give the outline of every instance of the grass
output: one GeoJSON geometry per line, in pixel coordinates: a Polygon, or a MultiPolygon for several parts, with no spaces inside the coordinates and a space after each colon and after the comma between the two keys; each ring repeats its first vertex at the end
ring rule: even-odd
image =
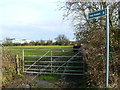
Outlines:
{"type": "MultiPolygon", "coordinates": [[[[49,50],[51,51],[47,50],[25,50],[24,55],[38,55],[42,56],[47,52],[49,51],[50,52],[45,55],[47,56],[51,56],[52,53],[52,56],[64,56],[62,55],[66,56],[64,55],[68,56],[72,56],[76,54],[71,50],[64,50],[64,52],[61,51],[64,49],[69,49],[73,47],[71,46],[9,46],[7,47],[3,47],[9,49],[10,49],[11,52],[9,53],[19,54],[19,57],[21,57],[21,63],[23,59],[22,58],[22,50],[25,49],[61,49],[59,50],[49,50]]],[[[24,63],[26,64],[24,65],[32,65],[30,64],[35,63],[33,62],[39,60],[42,61],[51,61],[51,57],[42,57],[42,58],[40,57],[26,56],[24,57],[24,61],[28,61],[24,63]]],[[[66,61],[70,59],[70,57],[58,57],[60,58],[56,57],[52,57],[52,60],[55,61],[66,61]]],[[[44,63],[38,62],[37,61],[36,65],[46,65],[51,63],[46,63],[42,62],[44,63]]],[[[58,66],[60,66],[64,63],[54,63],[51,65],[56,66],[60,65],[58,66]]],[[[27,68],[30,66],[25,66],[25,68],[27,68]]],[[[58,68],[56,67],[52,68],[54,69],[58,68]]]]}
{"type": "MultiPolygon", "coordinates": [[[[22,50],[24,49],[67,49],[73,47],[71,46],[7,46],[2,48],[13,50],[12,51],[17,54],[22,55],[22,50]]],[[[40,50],[36,51],[31,50],[33,51],[29,50],[31,51],[26,50],[26,53],[24,54],[37,54],[35,55],[46,52],[44,51],[41,52],[40,50]]]]}
{"type": "MultiPolygon", "coordinates": [[[[21,56],[21,60],[23,60],[22,57],[22,50],[25,49],[60,49],[58,50],[26,50],[24,51],[24,55],[39,55],[39,56],[39,57],[38,57],[30,56],[26,56],[24,57],[24,61],[28,61],[24,63],[27,65],[31,65],[33,62],[38,60],[43,61],[51,61],[51,55],[54,56],[64,56],[62,55],[67,56],[72,56],[76,54],[71,50],[64,50],[64,52],[61,51],[64,49],[69,49],[73,47],[71,46],[7,46],[9,47],[5,47],[3,48],[10,49],[11,52],[10,53],[18,54],[19,56],[20,58],[21,56]],[[44,55],[46,56],[50,56],[48,57],[40,57],[40,56],[42,56],[44,55]],[[27,62],[29,61],[34,61],[32,62],[27,62]]],[[[59,61],[65,61],[69,60],[70,57],[58,57],[60,58],[56,57],[52,57],[52,60],[59,61]]],[[[58,63],[54,63],[53,66],[55,65],[55,66],[59,64],[59,65],[62,65],[62,63],[60,63],[56,64],[58,63]]],[[[41,64],[45,64],[45,65],[49,63],[40,63],[41,64]]],[[[29,66],[25,66],[26,68],[29,66]]],[[[39,63],[35,63],[38,64],[39,64],[39,63]]]]}
{"type": "MultiPolygon", "coordinates": [[[[9,50],[12,52],[10,53],[18,54],[20,58],[21,56],[22,58],[22,53],[23,49],[61,49],[59,50],[49,50],[51,51],[47,50],[26,50],[24,51],[24,55],[38,55],[42,56],[42,55],[46,54],[46,56],[52,56],[50,55],[56,56],[69,55],[73,55],[73,52],[69,50],[65,50],[65,52],[62,52],[61,48],[62,49],[68,49],[72,47],[73,46],[6,46],[8,47],[3,47],[4,50],[4,48],[9,50]]],[[[30,60],[30,61],[34,59],[35,60],[41,57],[25,57],[25,60],[30,60]]]]}
{"type": "Polygon", "coordinates": [[[58,80],[60,77],[56,75],[42,75],[36,78],[39,80],[43,80],[50,81],[58,81],[58,80]]]}
{"type": "MultiPolygon", "coordinates": [[[[59,50],[51,50],[53,51],[49,50],[51,51],[47,50],[25,50],[24,55],[39,55],[41,56],[45,54],[45,53],[49,51],[50,52],[45,55],[50,56],[51,56],[51,54],[54,56],[71,55],[69,56],[73,55],[73,54],[72,50],[65,50],[65,52],[62,52],[61,48],[62,49],[68,49],[73,47],[71,46],[9,46],[5,47],[2,47],[11,51],[9,52],[12,53],[20,55],[18,56],[21,57],[21,61],[22,59],[22,50],[25,49],[61,49],[59,50]]],[[[24,59],[24,61],[36,61],[41,57],[27,57],[25,56],[24,59]]],[[[45,57],[39,60],[46,61],[50,61],[50,59],[51,61],[51,57],[45,57]]],[[[67,60],[67,58],[61,58],[58,60],[62,59],[63,60],[67,60]]],[[[28,62],[24,64],[29,64],[27,65],[31,64],[31,62],[28,62]]],[[[53,60],[58,58],[59,57],[54,57],[53,59],[52,57],[53,60]]]]}

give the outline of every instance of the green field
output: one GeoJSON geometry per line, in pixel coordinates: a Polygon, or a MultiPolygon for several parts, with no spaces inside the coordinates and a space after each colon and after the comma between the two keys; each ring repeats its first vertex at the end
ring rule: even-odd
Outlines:
{"type": "Polygon", "coordinates": [[[44,70],[45,73],[50,73],[51,75],[51,71],[52,69],[52,73],[56,73],[56,72],[61,74],[64,70],[67,64],[67,68],[68,70],[67,72],[71,73],[75,72],[75,74],[77,74],[79,73],[74,71],[79,70],[79,68],[83,69],[79,66],[84,66],[82,65],[84,64],[79,61],[82,60],[81,55],[77,53],[73,52],[72,46],[10,46],[8,47],[3,47],[7,52],[7,50],[9,51],[8,56],[9,54],[12,56],[18,54],[19,58],[20,58],[19,60],[22,66],[23,65],[24,65],[24,69],[33,72],[31,71],[35,71],[35,73],[39,72],[40,68],[41,69],[47,68],[45,72],[44,70]],[[74,61],[72,62],[66,62],[68,61],[74,61]],[[23,51],[24,49],[24,53],[23,55],[23,51]],[[72,56],[76,55],[75,56],[75,57],[72,56]],[[12,53],[13,55],[11,55],[12,53]],[[31,69],[28,69],[29,68],[31,69]]]}
{"type": "Polygon", "coordinates": [[[52,59],[57,59],[58,57],[60,61],[61,58],[63,60],[68,58],[68,59],[72,56],[76,54],[73,52],[72,46],[10,46],[8,47],[3,47],[3,48],[6,52],[8,49],[9,53],[8,54],[14,55],[18,55],[22,60],[23,58],[23,56],[24,55],[24,59],[27,61],[35,61],[42,57],[42,56],[45,57],[41,59],[44,60],[50,60],[52,55],[52,59]],[[24,50],[24,54],[23,53],[23,49],[24,50]],[[65,56],[67,57],[64,57],[65,56]]]}
{"type": "MultiPolygon", "coordinates": [[[[6,46],[8,47],[3,47],[4,50],[9,50],[10,53],[8,53],[9,55],[11,52],[11,54],[18,55],[16,54],[20,55],[18,56],[22,58],[23,52],[23,48],[24,50],[24,55],[28,55],[30,56],[25,56],[25,60],[30,60],[30,61],[34,59],[35,60],[39,59],[40,57],[44,55],[49,57],[45,57],[42,59],[50,58],[51,54],[53,56],[73,56],[75,54],[72,49],[72,47],[73,46],[6,46]],[[65,50],[67,49],[71,49],[72,50],[65,50]],[[54,49],[59,49],[57,50],[52,50],[54,49]],[[32,48],[34,50],[31,50],[32,48]],[[61,51],[64,50],[64,52],[61,51]],[[48,49],[53,49],[51,50],[48,49]],[[28,50],[29,48],[30,50],[28,50]]],[[[63,57],[58,57],[64,59],[64,57],[62,58],[63,57]]],[[[57,57],[52,57],[55,58],[59,58],[57,57]]]]}
{"type": "MultiPolygon", "coordinates": [[[[3,47],[3,50],[5,48],[6,50],[10,50],[13,52],[11,53],[17,54],[21,56],[22,56],[22,50],[24,49],[68,49],[73,47],[71,46],[6,46],[8,47],[3,47]]],[[[33,54],[31,55],[35,54],[36,55],[45,54],[43,53],[47,51],[41,50],[43,51],[37,50],[31,51],[33,50],[29,51],[26,50],[25,53],[25,54],[29,55],[33,54]]]]}
{"type": "MultiPolygon", "coordinates": [[[[4,47],[11,51],[11,53],[16,54],[14,55],[18,54],[21,59],[23,59],[22,54],[23,54],[22,52],[24,48],[24,61],[36,61],[39,59],[43,61],[51,61],[51,57],[52,55],[52,60],[58,61],[62,61],[60,60],[64,61],[68,60],[72,57],[71,56],[75,55],[75,54],[72,49],[72,47],[73,46],[11,46],[7,47],[4,47]],[[71,49],[72,50],[65,50],[67,49],[71,49]],[[69,57],[64,57],[64,56],[68,56],[69,57]],[[61,51],[64,50],[64,52],[61,51]],[[44,56],[46,57],[41,57],[44,56]],[[31,50],[28,50],[29,49],[31,50]]],[[[32,63],[34,62],[29,62],[30,63],[28,64],[32,63]]],[[[27,62],[25,62],[27,63],[29,63],[27,62]]]]}

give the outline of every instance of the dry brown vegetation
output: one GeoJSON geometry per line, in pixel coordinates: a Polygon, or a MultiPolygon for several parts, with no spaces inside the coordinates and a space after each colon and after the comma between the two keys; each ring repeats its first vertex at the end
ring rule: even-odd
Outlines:
{"type": "Polygon", "coordinates": [[[105,19],[106,17],[95,18],[93,19],[88,19],[88,12],[90,13],[96,11],[103,10],[101,9],[106,9],[107,6],[109,6],[109,18],[110,40],[110,50],[109,55],[110,53],[109,59],[110,57],[109,63],[110,61],[109,69],[110,67],[109,76],[109,87],[114,88],[120,88],[120,26],[119,28],[120,21],[119,23],[120,16],[118,10],[119,7],[120,9],[120,2],[109,3],[107,2],[74,2],[74,0],[68,0],[63,6],[62,8],[66,11],[63,18],[72,20],[72,22],[74,29],[74,34],[78,43],[83,44],[86,48],[87,53],[85,52],[86,56],[85,54],[86,67],[87,83],[86,87],[87,86],[92,87],[96,87],[100,88],[105,87],[105,82],[106,64],[106,28],[105,19]]]}
{"type": "MultiPolygon", "coordinates": [[[[105,79],[106,75],[105,77],[106,71],[106,53],[105,49],[106,51],[105,44],[105,35],[104,35],[101,33],[97,31],[96,31],[97,33],[91,36],[88,37],[90,38],[85,39],[85,42],[83,39],[82,43],[84,43],[87,48],[87,56],[85,56],[86,63],[87,67],[87,72],[88,80],[87,85],[91,87],[91,86],[94,87],[105,87],[105,79]]],[[[109,87],[112,88],[120,88],[120,57],[119,59],[120,55],[119,52],[120,54],[119,46],[116,50],[115,47],[119,45],[115,43],[116,44],[111,44],[109,45],[114,47],[110,47],[110,53],[109,51],[110,56],[109,65],[110,70],[109,73],[109,87]]]]}
{"type": "Polygon", "coordinates": [[[3,75],[2,79],[2,83],[3,87],[5,87],[12,81],[10,80],[14,80],[16,75],[17,75],[16,68],[16,62],[15,64],[16,58],[15,57],[16,55],[9,50],[7,49],[2,48],[2,53],[3,51],[2,56],[2,75],[3,75]]]}

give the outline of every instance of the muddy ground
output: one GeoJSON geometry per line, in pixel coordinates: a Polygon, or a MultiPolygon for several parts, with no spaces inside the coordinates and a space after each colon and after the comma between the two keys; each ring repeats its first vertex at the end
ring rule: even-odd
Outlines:
{"type": "Polygon", "coordinates": [[[82,87],[85,86],[85,82],[83,81],[82,77],[74,76],[66,76],[62,77],[55,81],[45,80],[38,80],[36,77],[33,81],[32,79],[36,76],[34,75],[26,75],[28,74],[25,75],[20,77],[10,82],[11,83],[4,88],[78,88],[82,86],[82,87]]]}

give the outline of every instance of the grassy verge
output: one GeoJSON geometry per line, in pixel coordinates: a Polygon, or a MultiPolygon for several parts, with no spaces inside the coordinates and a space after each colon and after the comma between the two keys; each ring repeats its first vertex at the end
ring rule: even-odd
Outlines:
{"type": "Polygon", "coordinates": [[[61,78],[59,76],[55,75],[42,75],[36,78],[39,80],[43,80],[50,81],[57,81],[61,78]]]}

